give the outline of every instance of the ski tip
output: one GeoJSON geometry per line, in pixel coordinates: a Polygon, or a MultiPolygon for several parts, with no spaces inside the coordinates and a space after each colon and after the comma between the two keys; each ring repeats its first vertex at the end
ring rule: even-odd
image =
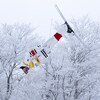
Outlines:
{"type": "Polygon", "coordinates": [[[54,7],[57,8],[58,8],[57,4],[54,4],[54,7]]]}
{"type": "Polygon", "coordinates": [[[54,4],[55,8],[57,5],[58,4],[54,4]]]}

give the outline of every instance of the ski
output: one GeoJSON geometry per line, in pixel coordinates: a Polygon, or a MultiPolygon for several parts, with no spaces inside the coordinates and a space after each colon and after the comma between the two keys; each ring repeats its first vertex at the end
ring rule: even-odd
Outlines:
{"type": "Polygon", "coordinates": [[[55,7],[61,17],[64,21],[66,23],[64,23],[67,27],[68,28],[67,32],[69,33],[73,33],[74,35],[80,42],[83,46],[89,49],[83,42],[79,37],[73,30],[70,26],[65,18],[57,5],[55,5],[55,7]]]}

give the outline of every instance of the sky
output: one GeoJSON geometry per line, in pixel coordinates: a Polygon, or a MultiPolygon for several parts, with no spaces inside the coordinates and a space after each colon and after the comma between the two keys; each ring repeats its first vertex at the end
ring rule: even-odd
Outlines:
{"type": "Polygon", "coordinates": [[[63,24],[64,22],[63,21],[56,10],[54,6],[56,4],[57,4],[65,17],[68,21],[72,19],[73,18],[75,19],[80,18],[84,16],[88,15],[88,17],[92,19],[94,21],[99,21],[100,23],[100,10],[99,12],[100,6],[100,0],[0,0],[0,23],[6,23],[10,24],[17,23],[28,23],[32,24],[33,27],[39,27],[36,30],[36,32],[41,34],[42,35],[49,35],[53,32],[52,25],[56,22],[61,23],[63,24]]]}

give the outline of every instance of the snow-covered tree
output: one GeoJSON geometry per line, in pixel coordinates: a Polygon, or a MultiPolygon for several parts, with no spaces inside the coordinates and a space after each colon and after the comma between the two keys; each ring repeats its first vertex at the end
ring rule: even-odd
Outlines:
{"type": "MultiPolygon", "coordinates": [[[[80,38],[83,43],[82,43],[72,34],[70,34],[66,33],[65,38],[62,38],[60,42],[52,49],[51,54],[48,58],[47,63],[44,65],[40,65],[29,71],[29,73],[21,80],[19,82],[13,91],[13,93],[10,100],[26,100],[24,99],[31,100],[79,100],[99,100],[100,96],[100,91],[99,87],[100,83],[100,67],[99,69],[100,63],[99,65],[100,54],[99,56],[100,50],[99,46],[100,42],[100,36],[99,32],[100,32],[99,24],[95,23],[84,17],[83,19],[76,20],[72,20],[73,25],[73,29],[75,32],[80,38]]],[[[3,75],[2,72],[0,74],[3,75]]],[[[11,78],[11,82],[13,82],[12,80],[11,78]]],[[[1,97],[2,99],[2,95],[0,95],[1,97]]],[[[21,57],[23,57],[22,54],[21,57]]],[[[0,70],[4,70],[2,69],[0,69],[0,70]]]]}
{"type": "Polygon", "coordinates": [[[30,25],[20,24],[16,24],[12,25],[2,24],[0,27],[0,77],[1,75],[0,80],[0,95],[2,100],[9,100],[10,96],[12,93],[15,87],[15,85],[16,81],[21,80],[16,77],[20,74],[20,71],[19,66],[22,60],[24,59],[25,53],[29,48],[34,46],[35,37],[33,33],[32,33],[34,29],[31,28],[30,25]]]}
{"type": "MultiPolygon", "coordinates": [[[[96,100],[92,98],[92,94],[94,98],[95,98],[94,94],[93,94],[97,86],[96,85],[100,83],[99,80],[100,76],[99,71],[99,61],[100,57],[99,56],[100,50],[99,46],[100,42],[100,36],[99,32],[100,32],[99,24],[95,23],[91,21],[87,18],[83,18],[83,19],[75,21],[76,20],[72,21],[75,29],[74,29],[76,34],[78,35],[83,42],[83,44],[72,34],[66,34],[66,44],[62,43],[56,49],[55,47],[55,52],[52,56],[52,63],[49,63],[48,67],[52,69],[53,70],[48,69],[47,74],[48,72],[49,77],[46,82],[45,89],[45,98],[43,99],[52,100],[85,100],[96,100]],[[60,46],[62,45],[65,45],[65,47],[60,46]],[[58,68],[60,68],[59,72],[58,69],[58,68]],[[61,51],[58,53],[56,52],[61,51]]],[[[97,91],[95,94],[96,95],[97,91]]],[[[99,92],[99,89],[98,90],[99,92]]]]}

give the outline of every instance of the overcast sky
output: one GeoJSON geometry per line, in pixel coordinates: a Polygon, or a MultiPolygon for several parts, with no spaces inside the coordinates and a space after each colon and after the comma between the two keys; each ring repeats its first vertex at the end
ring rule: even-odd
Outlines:
{"type": "Polygon", "coordinates": [[[19,22],[20,23],[32,23],[33,28],[34,27],[39,26],[39,29],[38,27],[37,32],[46,33],[50,33],[50,28],[51,24],[55,22],[56,21],[62,23],[64,23],[63,22],[56,10],[54,6],[54,4],[57,4],[66,18],[67,19],[69,20],[73,18],[79,18],[85,15],[88,15],[92,20],[96,21],[100,21],[100,0],[0,0],[0,23],[8,23],[10,24],[19,22]]]}

